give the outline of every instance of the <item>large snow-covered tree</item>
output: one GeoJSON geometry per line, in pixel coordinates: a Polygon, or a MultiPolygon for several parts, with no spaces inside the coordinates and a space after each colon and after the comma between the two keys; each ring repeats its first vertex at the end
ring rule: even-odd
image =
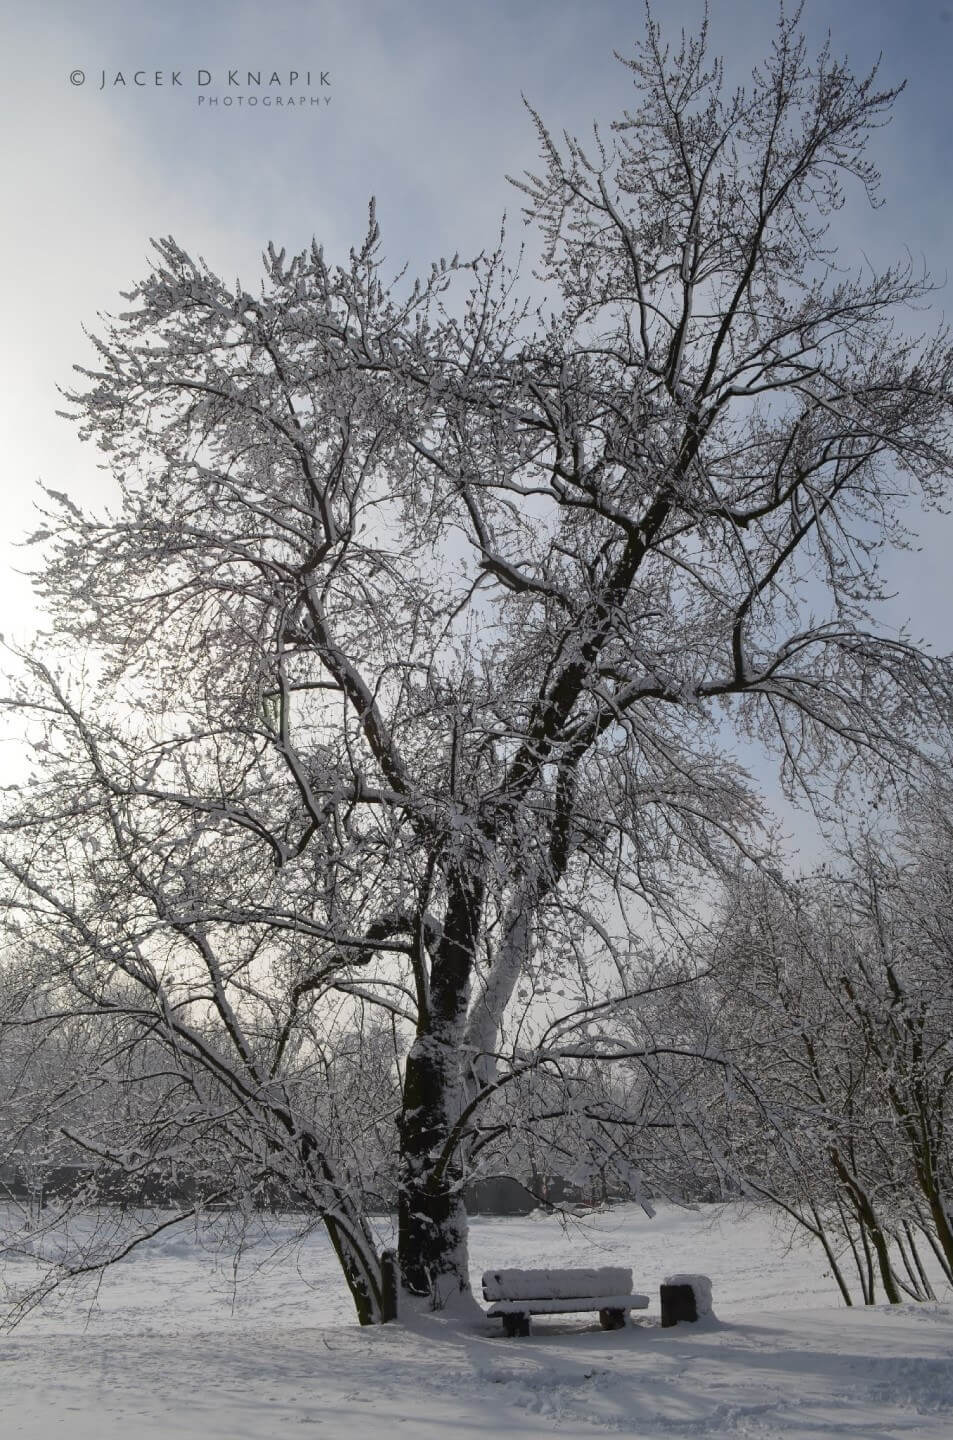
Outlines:
{"type": "Polygon", "coordinates": [[[554,138],[537,115],[542,165],[519,183],[542,248],[534,309],[503,251],[439,263],[420,282],[388,281],[376,218],[346,264],[269,249],[259,289],[230,286],[168,239],[118,315],[106,318],[68,402],[83,437],[99,447],[116,489],[108,514],[49,489],[36,585],[48,608],[50,637],[12,697],[38,754],[32,777],[7,804],[2,858],[9,929],[48,987],[45,1013],[122,1014],[128,1028],[166,1051],[165,1102],[101,1149],[133,1167],[215,1139],[251,1172],[279,1179],[323,1216],[364,1322],[383,1318],[382,1267],[349,1152],[334,1124],[334,1044],[376,1010],[393,1032],[400,1273],[405,1290],[444,1303],[468,1292],[462,1177],[480,1146],[484,1103],[498,1132],[507,1086],[542,1068],[553,1079],[625,1050],[611,1017],[653,984],[642,941],[648,912],[672,922],[735,847],[754,848],[757,794],[727,745],[730,722],[779,753],[785,782],[820,797],[853,772],[909,766],[923,731],[948,720],[949,668],[876,628],[879,550],[903,542],[903,498],[942,499],[953,471],[949,414],[953,355],[945,337],[907,338],[903,316],[931,287],[905,264],[879,273],[838,270],[824,229],[851,182],[875,200],[878,177],[865,148],[896,95],[823,51],[814,58],[782,15],[773,48],[743,91],[728,90],[702,35],[668,51],[654,22],[631,60],[634,110],[584,144],[554,138]]]}

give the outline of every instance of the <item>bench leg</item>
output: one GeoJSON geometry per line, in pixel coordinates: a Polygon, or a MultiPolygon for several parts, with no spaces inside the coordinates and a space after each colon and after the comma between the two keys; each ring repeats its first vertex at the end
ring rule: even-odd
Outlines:
{"type": "Polygon", "coordinates": [[[512,1313],[502,1315],[504,1334],[508,1337],[524,1337],[530,1335],[530,1316],[526,1313],[512,1313]]]}
{"type": "Polygon", "coordinates": [[[624,1310],[618,1309],[600,1309],[599,1314],[600,1324],[603,1329],[608,1330],[613,1330],[625,1327],[626,1319],[624,1310]]]}

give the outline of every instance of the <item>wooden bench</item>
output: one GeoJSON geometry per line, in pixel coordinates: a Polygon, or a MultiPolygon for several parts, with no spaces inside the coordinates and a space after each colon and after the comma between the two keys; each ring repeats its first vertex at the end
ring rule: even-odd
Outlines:
{"type": "Polygon", "coordinates": [[[482,1280],[484,1298],[492,1303],[487,1315],[501,1318],[506,1336],[527,1336],[530,1332],[530,1316],[536,1314],[560,1314],[597,1311],[604,1330],[624,1327],[627,1310],[647,1308],[650,1297],[633,1292],[632,1272],[622,1268],[604,1267],[594,1269],[538,1270],[504,1269],[484,1272],[482,1280]]]}

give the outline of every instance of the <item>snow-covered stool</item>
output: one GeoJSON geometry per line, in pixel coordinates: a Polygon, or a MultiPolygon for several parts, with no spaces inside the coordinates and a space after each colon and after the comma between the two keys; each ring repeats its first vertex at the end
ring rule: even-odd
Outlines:
{"type": "Polygon", "coordinates": [[[623,1268],[603,1267],[594,1269],[538,1270],[505,1269],[485,1272],[482,1281],[484,1298],[493,1303],[487,1315],[501,1318],[506,1336],[524,1336],[530,1334],[530,1316],[534,1314],[558,1314],[598,1311],[603,1329],[622,1328],[628,1310],[647,1308],[650,1297],[633,1292],[632,1272],[623,1268]]]}
{"type": "Polygon", "coordinates": [[[670,1327],[682,1322],[694,1322],[703,1317],[712,1315],[712,1283],[708,1276],[694,1274],[668,1275],[660,1286],[661,1322],[662,1327],[670,1327]]]}

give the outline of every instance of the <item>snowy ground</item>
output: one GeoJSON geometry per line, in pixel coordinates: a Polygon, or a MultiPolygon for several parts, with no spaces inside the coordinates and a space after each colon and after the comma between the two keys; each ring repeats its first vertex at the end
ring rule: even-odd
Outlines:
{"type": "Polygon", "coordinates": [[[174,1230],[114,1269],[94,1296],[33,1316],[0,1342],[0,1435],[28,1440],[130,1440],[160,1436],[186,1440],[263,1440],[305,1434],[361,1440],[393,1435],[533,1440],[613,1434],[672,1440],[683,1437],[818,1440],[824,1436],[945,1438],[953,1434],[953,1304],[852,1310],[843,1309],[818,1253],[786,1246],[784,1237],[763,1214],[708,1208],[699,1214],[666,1209],[652,1222],[634,1207],[622,1207],[565,1230],[553,1217],[474,1221],[471,1240],[474,1278],[491,1266],[632,1265],[636,1287],[657,1297],[660,1278],[674,1270],[710,1273],[718,1321],[661,1331],[656,1304],[622,1332],[601,1332],[594,1315],[537,1321],[529,1339],[503,1339],[495,1322],[474,1334],[422,1315],[413,1325],[360,1330],[321,1234],[269,1261],[271,1246],[251,1236],[237,1264],[214,1230],[174,1230]]]}

